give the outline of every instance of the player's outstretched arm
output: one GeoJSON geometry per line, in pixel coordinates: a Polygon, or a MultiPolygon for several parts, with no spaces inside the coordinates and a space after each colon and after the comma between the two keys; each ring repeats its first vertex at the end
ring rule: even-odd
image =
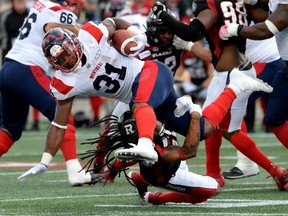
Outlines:
{"type": "Polygon", "coordinates": [[[73,99],[74,98],[70,98],[63,101],[58,101],[54,120],[51,123],[51,125],[48,132],[46,140],[46,144],[42,158],[39,164],[36,165],[20,176],[19,175],[18,180],[22,181],[32,177],[36,176],[45,172],[53,158],[60,148],[63,139],[67,128],[72,107],[73,99]]]}

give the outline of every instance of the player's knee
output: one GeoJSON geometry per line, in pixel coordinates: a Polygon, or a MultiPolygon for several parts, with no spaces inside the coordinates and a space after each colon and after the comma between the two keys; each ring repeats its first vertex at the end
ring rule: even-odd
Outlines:
{"type": "Polygon", "coordinates": [[[263,120],[264,125],[266,125],[268,127],[274,127],[282,125],[285,121],[285,117],[284,119],[279,119],[275,118],[275,116],[266,115],[263,120]]]}

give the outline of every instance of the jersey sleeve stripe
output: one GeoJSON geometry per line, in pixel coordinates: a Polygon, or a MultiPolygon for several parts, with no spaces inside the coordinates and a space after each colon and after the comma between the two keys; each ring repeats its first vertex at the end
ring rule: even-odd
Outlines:
{"type": "Polygon", "coordinates": [[[72,12],[69,8],[59,5],[55,6],[54,6],[50,8],[49,9],[56,12],[56,11],[63,10],[64,10],[72,12]]]}
{"type": "Polygon", "coordinates": [[[59,79],[58,79],[55,77],[53,77],[51,81],[51,86],[55,88],[57,91],[64,95],[65,95],[72,89],[74,88],[71,86],[69,86],[64,83],[59,79]]]}
{"type": "Polygon", "coordinates": [[[89,23],[84,24],[81,29],[86,31],[94,37],[99,44],[100,42],[100,41],[103,35],[102,31],[94,25],[92,25],[92,24],[88,22],[89,23]]]}

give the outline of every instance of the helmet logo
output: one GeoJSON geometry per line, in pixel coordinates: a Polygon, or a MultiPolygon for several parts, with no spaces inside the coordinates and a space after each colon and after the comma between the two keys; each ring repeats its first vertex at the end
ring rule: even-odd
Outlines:
{"type": "Polygon", "coordinates": [[[124,125],[123,125],[126,135],[129,135],[137,133],[132,129],[134,128],[132,124],[126,124],[124,125]]]}
{"type": "Polygon", "coordinates": [[[51,56],[55,57],[56,56],[60,53],[62,48],[60,48],[62,47],[58,45],[54,45],[50,50],[50,52],[51,56]]]}

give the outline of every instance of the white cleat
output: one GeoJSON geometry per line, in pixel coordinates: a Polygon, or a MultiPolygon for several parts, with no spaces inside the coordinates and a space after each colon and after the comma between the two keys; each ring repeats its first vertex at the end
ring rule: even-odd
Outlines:
{"type": "Polygon", "coordinates": [[[83,184],[87,184],[89,185],[94,184],[101,180],[102,179],[102,175],[100,174],[95,174],[91,175],[88,171],[87,174],[85,170],[81,170],[82,168],[78,160],[79,159],[72,159],[67,161],[66,162],[68,177],[69,184],[72,186],[82,186],[83,184]]]}
{"type": "Polygon", "coordinates": [[[138,144],[131,148],[126,149],[122,149],[115,151],[115,157],[121,160],[130,161],[130,160],[145,161],[150,164],[150,163],[153,164],[158,161],[158,155],[152,145],[140,145],[138,144]]]}
{"type": "Polygon", "coordinates": [[[263,91],[269,93],[270,93],[273,91],[273,87],[272,87],[268,84],[264,82],[260,79],[256,78],[255,79],[246,75],[237,68],[235,68],[230,72],[229,77],[230,75],[230,84],[227,86],[234,90],[236,94],[240,94],[242,92],[246,92],[263,91]]]}

